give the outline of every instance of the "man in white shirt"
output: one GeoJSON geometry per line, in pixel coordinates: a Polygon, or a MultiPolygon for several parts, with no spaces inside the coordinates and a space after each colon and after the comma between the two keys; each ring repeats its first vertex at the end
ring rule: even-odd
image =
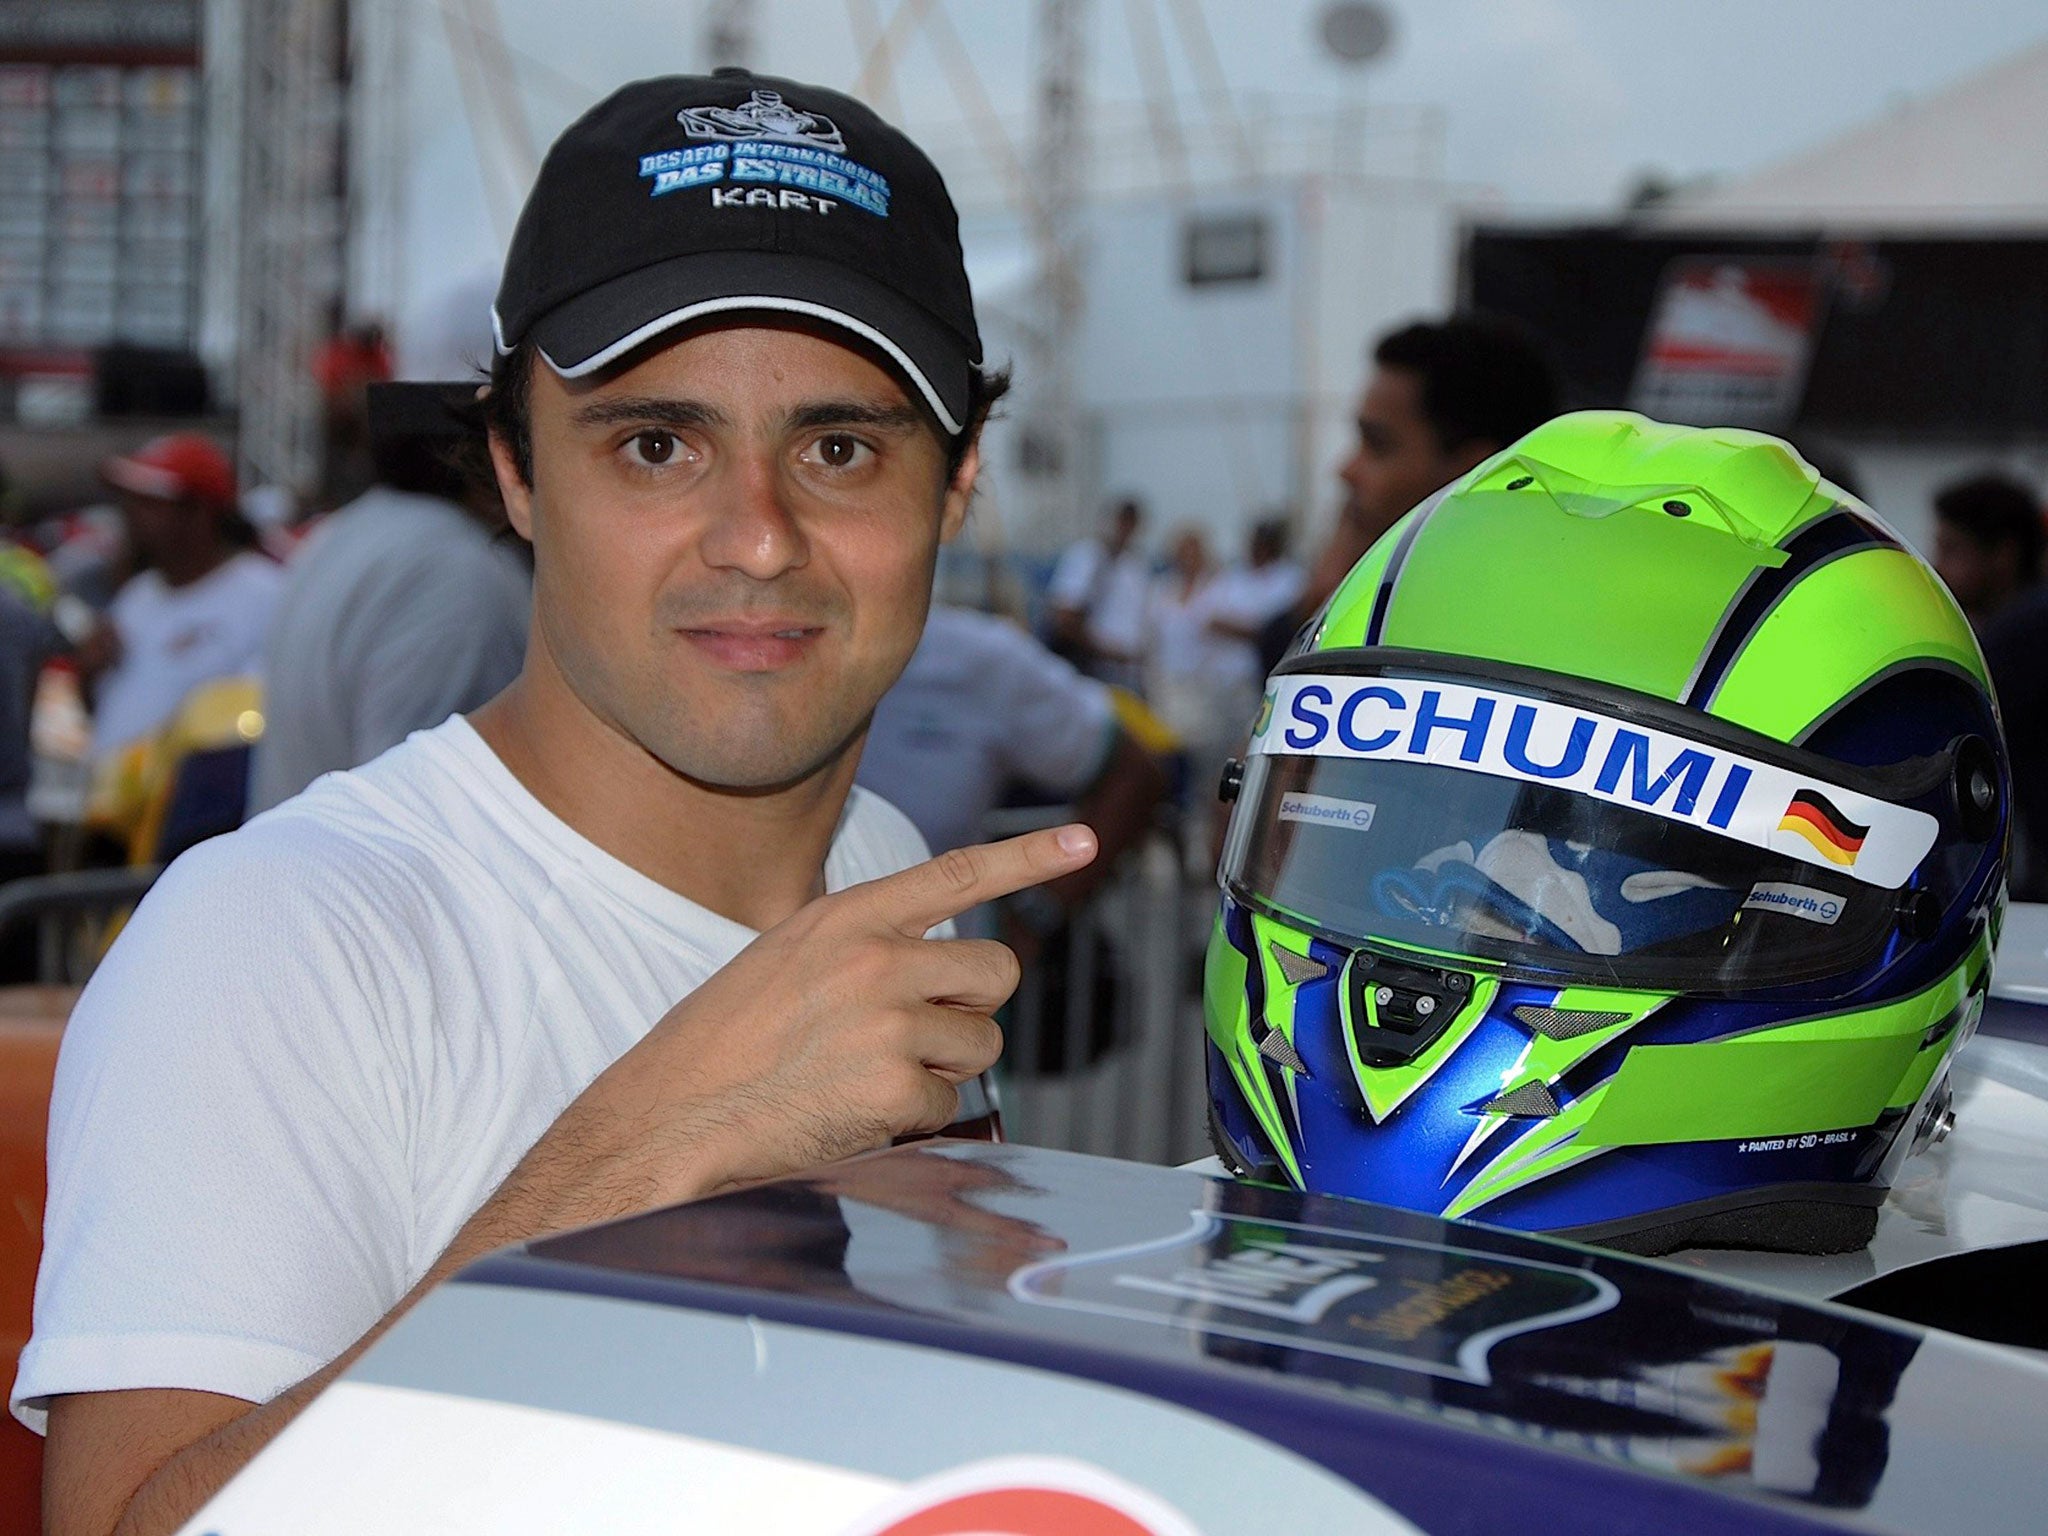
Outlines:
{"type": "Polygon", "coordinates": [[[490,450],[512,525],[535,546],[534,622],[523,672],[503,695],[189,853],[146,899],[73,1014],[52,1103],[50,1197],[35,1329],[12,1394],[18,1416],[48,1419],[45,1509],[54,1536],[172,1530],[436,1280],[499,1245],[680,1200],[944,1126],[1001,1046],[992,1018],[1018,977],[1001,945],[923,937],[967,906],[1085,866],[1094,836],[1068,827],[931,861],[901,814],[852,786],[868,715],[915,648],[939,546],[963,521],[977,472],[976,434],[1002,381],[985,376],[952,205],[930,161],[857,101],[815,87],[724,71],[627,86],[568,128],[546,158],[513,239],[497,303],[490,450]],[[765,111],[770,93],[811,115],[799,143],[765,111]]]}
{"type": "Polygon", "coordinates": [[[1139,502],[1127,498],[1111,508],[1100,535],[1076,541],[1061,554],[1046,590],[1052,609],[1052,635],[1056,649],[1094,677],[1138,692],[1141,686],[1146,612],[1152,572],[1135,540],[1144,518],[1139,502]]]}
{"type": "Polygon", "coordinates": [[[191,691],[208,681],[257,673],[263,645],[284,577],[275,563],[236,540],[235,475],[224,451],[201,434],[159,437],[132,454],[111,458],[102,468],[103,477],[119,492],[130,550],[143,568],[119,589],[100,628],[81,650],[82,670],[93,690],[95,759],[104,759],[165,726],[191,691]]]}

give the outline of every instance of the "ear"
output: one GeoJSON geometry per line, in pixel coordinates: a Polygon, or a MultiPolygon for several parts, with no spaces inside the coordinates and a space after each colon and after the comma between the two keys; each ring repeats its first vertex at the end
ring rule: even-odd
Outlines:
{"type": "Polygon", "coordinates": [[[978,436],[966,449],[945,493],[940,526],[940,543],[949,543],[955,538],[963,526],[972,501],[980,469],[978,436]]]}
{"type": "Polygon", "coordinates": [[[495,429],[487,435],[493,470],[509,523],[522,539],[532,543],[532,489],[520,474],[515,457],[510,447],[495,429]]]}

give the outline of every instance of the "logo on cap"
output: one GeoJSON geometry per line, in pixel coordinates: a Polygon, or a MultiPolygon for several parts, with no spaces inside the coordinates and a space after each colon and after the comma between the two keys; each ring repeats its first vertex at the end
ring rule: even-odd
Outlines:
{"type": "Polygon", "coordinates": [[[685,108],[676,117],[692,138],[732,141],[764,141],[809,146],[841,152],[847,148],[840,130],[829,117],[800,110],[786,102],[778,92],[756,89],[748,101],[737,107],[707,106],[685,108]]]}

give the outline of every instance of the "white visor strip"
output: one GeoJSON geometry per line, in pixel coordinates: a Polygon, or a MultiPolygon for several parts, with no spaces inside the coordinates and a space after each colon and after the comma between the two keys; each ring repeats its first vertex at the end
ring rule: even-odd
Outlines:
{"type": "MultiPolygon", "coordinates": [[[[649,321],[581,363],[565,368],[542,350],[541,354],[558,376],[579,379],[597,371],[662,332],[701,317],[720,313],[767,310],[805,315],[851,331],[882,350],[908,375],[949,435],[958,436],[965,427],[947,408],[935,388],[902,348],[876,328],[844,312],[804,300],[758,295],[732,295],[690,304],[649,321]]],[[[509,354],[494,306],[492,314],[494,338],[501,354],[509,354]]]]}
{"type": "Polygon", "coordinates": [[[1932,847],[1940,827],[1935,817],[1710,745],[1570,705],[1472,685],[1394,677],[1297,674],[1280,679],[1271,692],[1250,747],[1254,753],[1403,761],[1545,785],[1684,824],[1889,889],[1901,887],[1932,847]]]}

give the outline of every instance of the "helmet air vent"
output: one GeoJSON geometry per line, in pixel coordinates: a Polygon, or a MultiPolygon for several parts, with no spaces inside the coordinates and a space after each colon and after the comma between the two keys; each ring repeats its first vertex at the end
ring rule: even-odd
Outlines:
{"type": "Polygon", "coordinates": [[[1289,949],[1274,940],[1268,947],[1277,968],[1289,985],[1298,986],[1325,978],[1329,973],[1329,967],[1324,963],[1289,949]]]}
{"type": "Polygon", "coordinates": [[[1546,1085],[1540,1081],[1531,1081],[1508,1093],[1498,1096],[1483,1107],[1483,1112],[1487,1114],[1543,1118],[1555,1117],[1560,1111],[1560,1106],[1546,1085]]]}
{"type": "Polygon", "coordinates": [[[1569,1041],[1627,1021],[1632,1016],[1626,1013],[1561,1010],[1545,1006],[1523,1005],[1512,1009],[1512,1017],[1539,1036],[1556,1041],[1569,1041]]]}
{"type": "Polygon", "coordinates": [[[1309,1069],[1287,1036],[1279,1030],[1271,1030],[1257,1048],[1260,1056],[1300,1076],[1309,1076],[1309,1069]]]}

